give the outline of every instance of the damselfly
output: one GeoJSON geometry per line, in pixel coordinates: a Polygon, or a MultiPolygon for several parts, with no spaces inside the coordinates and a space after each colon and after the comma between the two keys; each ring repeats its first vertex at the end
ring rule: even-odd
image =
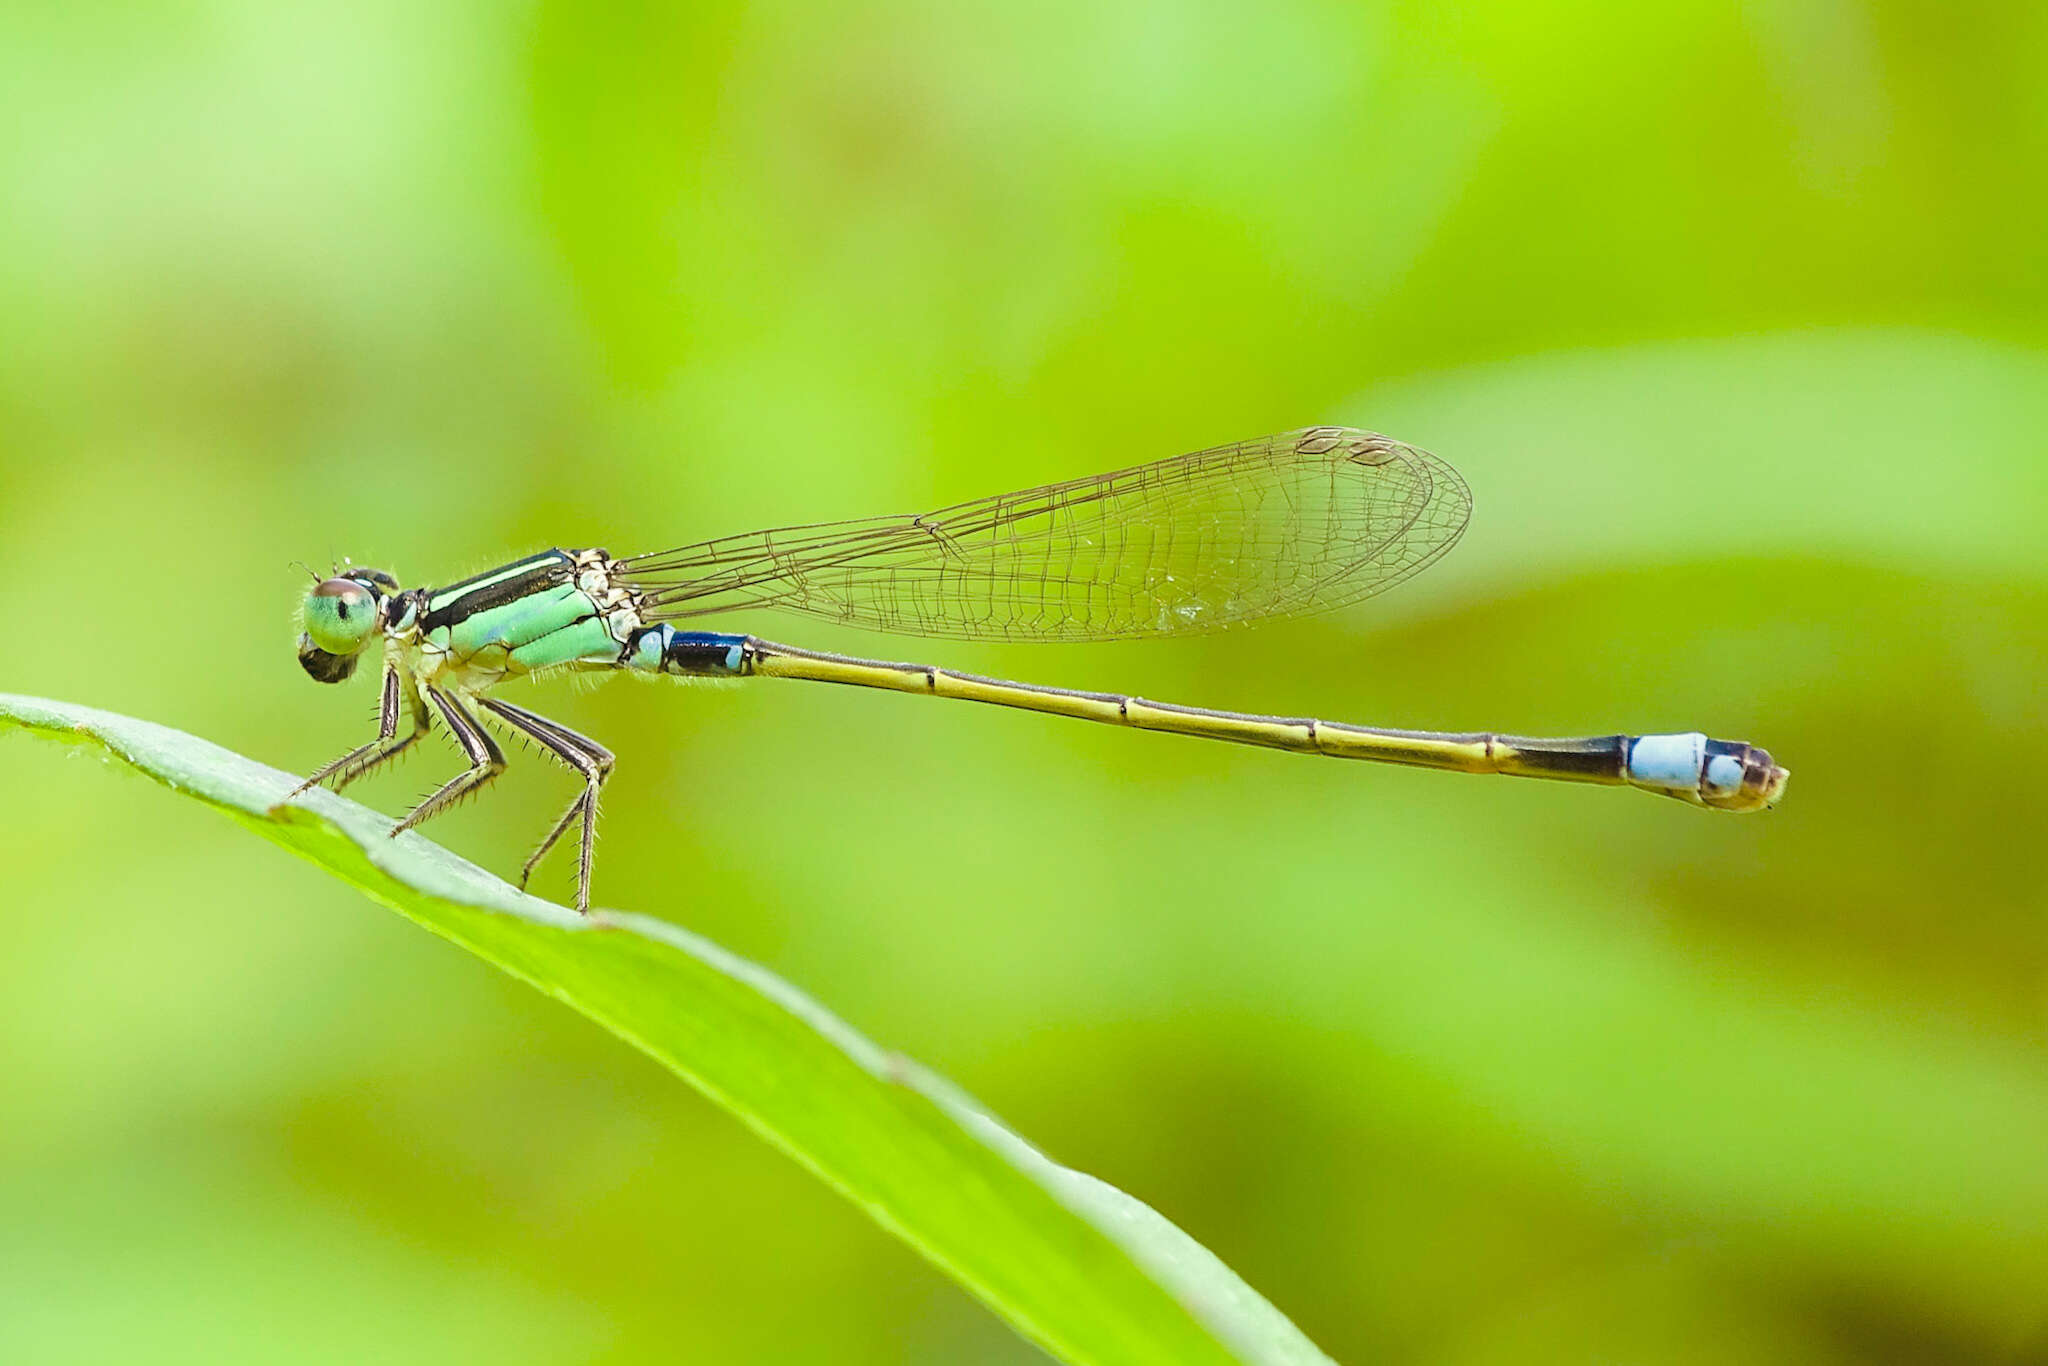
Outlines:
{"type": "Polygon", "coordinates": [[[506,762],[487,722],[528,738],[583,779],[583,788],[522,867],[520,884],[573,825],[581,830],[576,907],[587,910],[599,797],[615,759],[603,745],[488,692],[503,681],[564,670],[813,680],[964,699],[1113,724],[1307,753],[1452,770],[1635,786],[1721,811],[1756,811],[1777,801],[1788,778],[1764,750],[1695,733],[1560,739],[1420,732],[1221,711],[992,679],[942,669],[804,650],[748,635],[678,629],[676,623],[738,609],[790,612],[885,632],[968,639],[1079,641],[1186,635],[1346,605],[1414,576],[1454,545],[1470,516],[1469,489],[1448,463],[1418,448],[1356,428],[1316,427],[948,507],[932,513],[768,530],[623,558],[599,549],[550,549],[443,588],[404,589],[385,571],[351,567],[317,583],[305,600],[298,659],[316,681],[344,681],[373,636],[384,640],[379,736],[315,772],[293,795],[331,779],[337,789],[404,753],[440,720],[470,764],[397,823],[394,834],[417,825],[496,778],[506,762]]]}

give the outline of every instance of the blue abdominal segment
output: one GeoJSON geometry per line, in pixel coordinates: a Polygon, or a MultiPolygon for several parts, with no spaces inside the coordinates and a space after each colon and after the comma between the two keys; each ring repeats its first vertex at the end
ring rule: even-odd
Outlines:
{"type": "Polygon", "coordinates": [[[637,671],[693,676],[742,676],[750,672],[746,635],[679,631],[665,624],[637,631],[620,659],[620,666],[637,671]]]}

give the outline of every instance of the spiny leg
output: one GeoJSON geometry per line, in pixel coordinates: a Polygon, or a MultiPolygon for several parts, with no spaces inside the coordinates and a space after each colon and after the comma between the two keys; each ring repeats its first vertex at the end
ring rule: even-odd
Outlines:
{"type": "Polygon", "coordinates": [[[339,773],[332,790],[339,791],[379,766],[396,758],[428,731],[431,722],[426,707],[416,692],[403,698],[401,678],[395,662],[387,660],[384,668],[380,702],[378,739],[345,754],[314,772],[287,796],[285,800],[301,795],[339,773]],[[410,700],[413,729],[401,738],[396,734],[402,700],[410,700]]]}
{"type": "Polygon", "coordinates": [[[519,731],[542,744],[553,756],[585,777],[586,791],[574,800],[527,861],[522,873],[521,884],[578,815],[584,816],[582,867],[586,884],[592,855],[597,804],[602,785],[609,777],[616,757],[599,743],[571,729],[517,706],[494,699],[479,699],[481,704],[519,731]]]}
{"type": "Polygon", "coordinates": [[[424,691],[442,717],[450,732],[470,762],[470,768],[452,779],[418,805],[394,827],[392,837],[423,822],[499,775],[506,766],[502,750],[476,719],[451,694],[428,686],[424,691]]]}
{"type": "Polygon", "coordinates": [[[546,752],[584,778],[587,787],[570,804],[542,839],[521,869],[520,884],[524,888],[534,868],[552,848],[575,818],[584,814],[592,796],[607,774],[596,766],[593,757],[585,755],[576,748],[570,737],[585,738],[548,723],[537,715],[496,700],[479,698],[480,704],[504,721],[511,729],[539,743],[546,752]]]}
{"type": "Polygon", "coordinates": [[[570,804],[522,867],[519,883],[523,890],[535,867],[580,815],[582,821],[576,910],[587,911],[594,854],[594,840],[599,797],[615,763],[615,756],[598,742],[521,707],[495,699],[479,698],[479,704],[516,730],[532,738],[556,758],[583,776],[586,790],[570,804]]]}

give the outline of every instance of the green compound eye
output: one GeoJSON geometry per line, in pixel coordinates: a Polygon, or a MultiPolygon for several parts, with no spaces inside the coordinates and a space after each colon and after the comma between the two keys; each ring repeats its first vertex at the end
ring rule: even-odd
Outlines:
{"type": "Polygon", "coordinates": [[[362,583],[350,578],[332,578],[319,583],[307,597],[304,607],[304,624],[306,632],[316,646],[330,654],[349,655],[359,650],[377,624],[378,593],[362,583]]]}

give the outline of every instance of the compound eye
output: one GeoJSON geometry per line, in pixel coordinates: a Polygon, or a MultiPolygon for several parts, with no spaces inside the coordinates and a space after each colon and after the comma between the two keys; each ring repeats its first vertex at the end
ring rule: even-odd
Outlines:
{"type": "Polygon", "coordinates": [[[376,625],[379,594],[369,586],[351,578],[331,578],[320,583],[309,593],[304,606],[304,623],[306,632],[316,646],[330,654],[349,655],[359,650],[376,625]]]}

